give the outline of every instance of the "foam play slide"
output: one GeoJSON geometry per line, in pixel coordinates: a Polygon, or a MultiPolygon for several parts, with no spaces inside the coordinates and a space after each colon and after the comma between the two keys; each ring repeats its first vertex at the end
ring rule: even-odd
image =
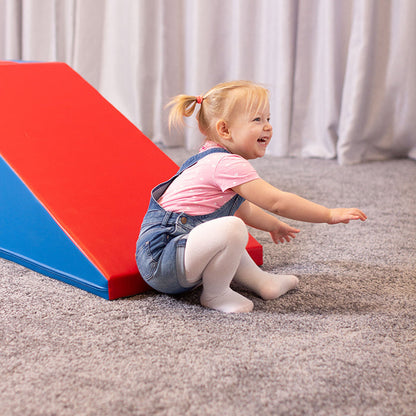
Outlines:
{"type": "MultiPolygon", "coordinates": [[[[0,256],[52,277],[108,299],[130,296],[145,291],[148,287],[139,274],[135,261],[135,246],[141,222],[147,208],[150,191],[155,185],[165,180],[177,171],[178,166],[80,76],[64,63],[28,63],[0,62],[0,256]]],[[[262,247],[251,235],[247,249],[258,265],[263,261],[262,247]]]]}

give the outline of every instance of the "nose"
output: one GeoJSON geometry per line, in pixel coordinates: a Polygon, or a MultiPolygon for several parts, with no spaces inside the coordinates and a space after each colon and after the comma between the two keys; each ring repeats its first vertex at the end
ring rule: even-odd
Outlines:
{"type": "Polygon", "coordinates": [[[272,126],[270,122],[268,120],[264,126],[264,130],[268,130],[268,131],[272,130],[272,126]]]}

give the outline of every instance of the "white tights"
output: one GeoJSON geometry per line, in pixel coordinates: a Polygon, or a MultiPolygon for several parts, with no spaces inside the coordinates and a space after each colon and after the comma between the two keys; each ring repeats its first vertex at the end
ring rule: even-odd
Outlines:
{"type": "Polygon", "coordinates": [[[248,239],[248,232],[246,226],[242,220],[236,217],[228,216],[202,223],[193,229],[188,236],[185,253],[185,262],[186,278],[189,283],[197,282],[202,276],[203,288],[200,301],[203,306],[228,313],[237,312],[250,312],[253,308],[253,303],[248,299],[229,288],[232,280],[253,291],[264,299],[275,299],[298,285],[298,280],[295,276],[287,275],[273,275],[258,268],[245,249],[248,239]]]}

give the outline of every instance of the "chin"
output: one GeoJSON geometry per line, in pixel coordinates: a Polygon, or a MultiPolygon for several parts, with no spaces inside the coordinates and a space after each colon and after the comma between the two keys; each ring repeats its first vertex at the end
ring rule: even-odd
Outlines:
{"type": "Polygon", "coordinates": [[[265,156],[266,152],[265,150],[261,152],[257,152],[259,153],[253,158],[260,158],[264,156],[265,156]]]}

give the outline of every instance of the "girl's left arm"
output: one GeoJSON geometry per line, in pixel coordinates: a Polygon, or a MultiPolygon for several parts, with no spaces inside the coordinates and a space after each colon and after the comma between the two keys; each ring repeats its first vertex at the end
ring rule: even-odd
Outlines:
{"type": "Polygon", "coordinates": [[[291,238],[295,238],[296,234],[301,231],[281,221],[272,215],[269,214],[259,207],[246,200],[240,207],[235,214],[235,215],[243,220],[247,225],[270,233],[273,240],[276,244],[281,243],[285,241],[289,242],[291,238]]]}
{"type": "Polygon", "coordinates": [[[296,220],[301,221],[317,223],[326,223],[330,224],[347,223],[352,220],[359,220],[364,221],[368,218],[362,211],[356,208],[334,208],[330,209],[303,198],[295,194],[281,191],[262,179],[259,178],[231,188],[237,193],[254,205],[277,215],[296,220]]]}

